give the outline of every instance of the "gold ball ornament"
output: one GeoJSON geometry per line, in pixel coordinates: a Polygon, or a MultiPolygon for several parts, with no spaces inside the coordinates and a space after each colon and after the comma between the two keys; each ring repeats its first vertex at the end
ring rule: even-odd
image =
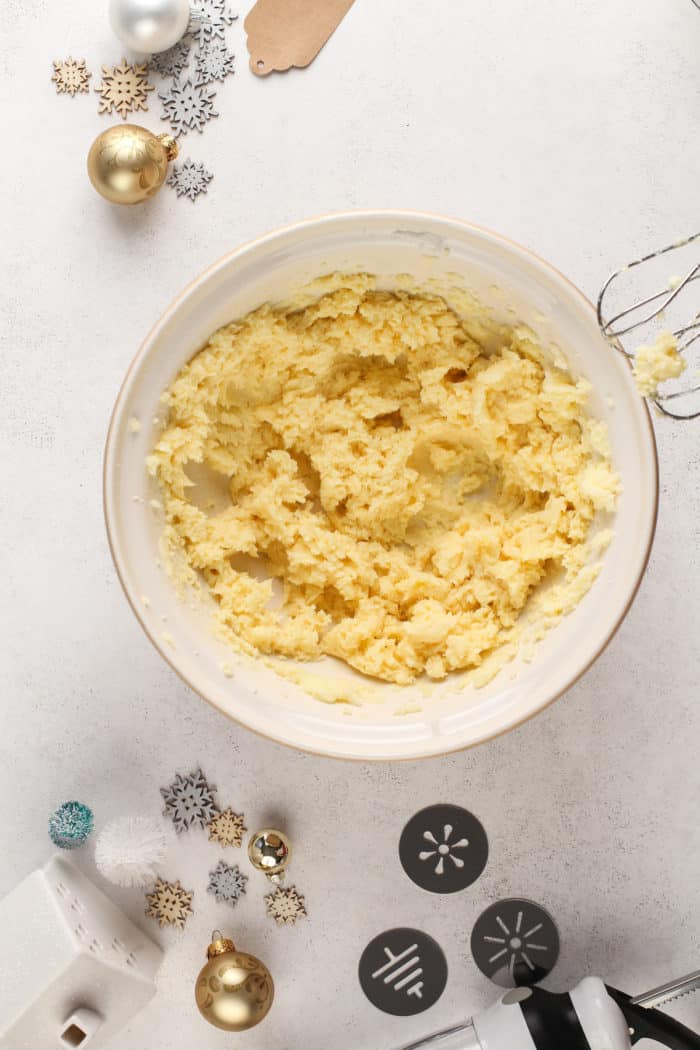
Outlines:
{"type": "Polygon", "coordinates": [[[291,860],[291,843],[285,834],[275,829],[264,829],[253,834],[249,840],[248,851],[249,858],[254,868],[266,875],[271,882],[278,883],[284,879],[285,871],[291,860]]]}
{"type": "Polygon", "coordinates": [[[93,143],[88,154],[87,163],[89,177],[96,191],[112,203],[130,205],[141,203],[156,194],[167,177],[169,162],[178,156],[177,142],[168,134],[156,135],[139,125],[121,124],[108,129],[100,134],[93,143]]]}
{"type": "Polygon", "coordinates": [[[220,1029],[231,1032],[240,1032],[252,1028],[263,1020],[271,1008],[274,996],[274,983],[266,966],[257,958],[247,953],[236,950],[233,941],[223,937],[219,931],[213,931],[212,941],[207,950],[207,962],[199,974],[195,986],[195,999],[200,1012],[209,1023],[220,1029]]]}

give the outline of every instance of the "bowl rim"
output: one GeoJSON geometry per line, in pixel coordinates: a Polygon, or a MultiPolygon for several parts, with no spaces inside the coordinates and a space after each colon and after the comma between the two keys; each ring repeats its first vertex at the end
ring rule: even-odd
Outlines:
{"type": "Polygon", "coordinates": [[[441,222],[483,235],[527,257],[562,281],[594,316],[595,305],[574,282],[542,256],[516,241],[480,224],[445,214],[418,209],[375,208],[371,209],[351,209],[327,212],[280,226],[248,240],[222,255],[187,283],[165,308],[143,338],[125,373],[112,408],[104,445],[102,478],[103,482],[102,505],[109,550],[119,582],[129,605],[146,636],[159,654],[190,690],[218,712],[246,730],[271,743],[321,758],[357,762],[406,762],[441,758],[483,745],[525,724],[559,700],[587,673],[611,642],[625,619],[636,597],[649,562],[658,523],[659,503],[659,463],[655,432],[647,400],[640,397],[642,413],[649,431],[652,458],[653,508],[647,546],[625,606],[586,664],[570,677],[562,688],[521,718],[514,719],[500,729],[481,739],[444,746],[439,750],[402,755],[361,755],[319,750],[266,733],[208,697],[192,682],[150,628],[137,603],[132,599],[118,555],[111,514],[111,488],[118,417],[129,386],[159,329],[166,324],[185,299],[207,279],[234,259],[282,235],[347,220],[395,219],[399,221],[420,219],[441,222]]]}

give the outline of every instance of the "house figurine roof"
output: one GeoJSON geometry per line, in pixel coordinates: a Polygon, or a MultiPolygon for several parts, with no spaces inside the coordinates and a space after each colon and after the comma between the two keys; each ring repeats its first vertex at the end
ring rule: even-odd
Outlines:
{"type": "Polygon", "coordinates": [[[4,968],[0,991],[0,1047],[4,1050],[29,1050],[74,1047],[96,1050],[148,1002],[155,992],[154,980],[163,952],[95,884],[66,858],[56,854],[44,868],[31,873],[0,902],[0,947],[11,964],[4,968]]]}

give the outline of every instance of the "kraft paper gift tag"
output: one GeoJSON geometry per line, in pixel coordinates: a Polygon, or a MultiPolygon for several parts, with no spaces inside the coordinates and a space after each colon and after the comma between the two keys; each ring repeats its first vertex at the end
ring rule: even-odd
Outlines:
{"type": "Polygon", "coordinates": [[[243,23],[247,33],[247,44],[250,55],[250,67],[257,76],[265,76],[274,70],[283,71],[293,66],[301,68],[308,66],[329,38],[355,0],[258,0],[243,23]]]}

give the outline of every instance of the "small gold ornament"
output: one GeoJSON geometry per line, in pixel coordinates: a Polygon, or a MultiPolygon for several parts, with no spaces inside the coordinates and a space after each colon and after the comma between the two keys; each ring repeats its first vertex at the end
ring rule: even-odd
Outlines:
{"type": "Polygon", "coordinates": [[[178,147],[174,139],[168,134],[155,135],[146,129],[136,125],[127,124],[115,126],[101,133],[92,144],[87,159],[88,174],[93,185],[100,194],[112,203],[132,205],[143,202],[157,193],[168,175],[168,163],[178,155],[178,147]]]}
{"type": "Polygon", "coordinates": [[[269,880],[274,883],[279,883],[284,879],[285,871],[291,861],[291,843],[285,834],[275,829],[264,829],[255,833],[249,841],[248,850],[249,859],[256,869],[266,875],[269,880]]]}
{"type": "Polygon", "coordinates": [[[233,942],[217,930],[212,933],[212,941],[207,950],[208,961],[198,975],[195,986],[195,999],[200,1012],[209,1023],[222,1030],[233,1032],[241,1032],[253,1027],[263,1020],[271,1008],[274,996],[274,983],[266,966],[258,959],[248,953],[237,951],[233,942]]]}

